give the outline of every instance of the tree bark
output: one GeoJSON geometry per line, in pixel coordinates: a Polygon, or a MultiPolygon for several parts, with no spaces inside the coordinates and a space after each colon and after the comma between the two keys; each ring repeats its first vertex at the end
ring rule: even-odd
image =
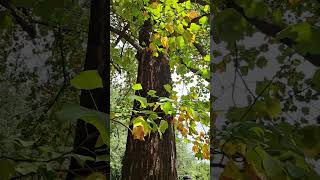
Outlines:
{"type": "MultiPolygon", "coordinates": [[[[91,92],[94,102],[91,97],[90,92],[86,90],[81,90],[80,105],[95,110],[95,103],[99,111],[109,114],[110,107],[109,98],[110,90],[106,86],[109,81],[110,77],[108,70],[109,67],[107,61],[107,52],[109,52],[108,39],[106,31],[108,26],[107,10],[108,6],[106,0],[91,0],[89,29],[88,36],[87,49],[84,70],[98,70],[99,73],[103,80],[103,88],[91,90],[91,92]]],[[[95,158],[99,155],[110,155],[109,150],[106,145],[99,148],[95,148],[95,145],[99,136],[98,130],[90,124],[88,124],[81,120],[78,120],[75,135],[74,145],[75,153],[81,155],[95,158]]],[[[67,176],[67,179],[73,179],[79,176],[84,177],[89,175],[94,172],[100,172],[108,177],[110,173],[110,166],[107,160],[98,162],[90,161],[86,161],[85,165],[81,166],[74,158],[71,158],[70,169],[69,167],[70,172],[67,176]]]]}
{"type": "MultiPolygon", "coordinates": [[[[163,135],[163,139],[160,139],[159,133],[153,133],[149,136],[145,137],[145,141],[134,140],[130,131],[128,131],[126,149],[123,161],[122,174],[122,180],[177,180],[176,163],[176,153],[175,138],[174,125],[170,123],[173,117],[165,115],[158,109],[157,111],[160,117],[168,121],[169,126],[163,135]]],[[[161,53],[158,57],[154,57],[151,52],[146,49],[137,53],[136,57],[138,61],[138,71],[137,82],[142,85],[143,89],[135,94],[143,97],[147,97],[147,93],[149,90],[153,90],[157,91],[157,95],[161,97],[169,97],[169,93],[165,90],[163,85],[167,84],[171,85],[171,74],[167,56],[161,53]]],[[[148,47],[150,40],[150,32],[152,32],[152,26],[150,22],[146,20],[139,33],[139,44],[143,47],[148,47]]],[[[139,109],[139,103],[135,102],[134,107],[135,111],[139,109]]],[[[148,97],[148,102],[154,102],[158,99],[148,97]]],[[[136,116],[133,114],[131,120],[136,116]]]]}

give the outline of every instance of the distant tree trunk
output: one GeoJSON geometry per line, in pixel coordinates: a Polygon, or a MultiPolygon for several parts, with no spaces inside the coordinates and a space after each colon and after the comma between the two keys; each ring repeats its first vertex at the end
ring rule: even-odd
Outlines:
{"type": "MultiPolygon", "coordinates": [[[[98,70],[99,73],[103,80],[104,88],[92,90],[91,93],[99,111],[109,113],[110,106],[108,101],[110,92],[109,88],[106,87],[107,82],[109,82],[109,74],[107,66],[107,52],[109,47],[107,45],[107,32],[106,34],[108,21],[107,16],[107,4],[106,0],[91,0],[89,29],[87,47],[87,49],[84,70],[98,70]]],[[[86,156],[90,156],[94,158],[98,155],[109,154],[106,146],[99,148],[95,148],[95,145],[99,136],[99,132],[95,127],[78,119],[75,135],[74,145],[75,153],[86,156]]],[[[98,162],[86,161],[84,168],[72,157],[67,179],[73,179],[78,176],[84,177],[89,175],[93,172],[100,172],[107,176],[110,172],[110,167],[108,161],[100,161],[98,162]]],[[[93,101],[89,92],[85,90],[82,90],[80,98],[80,105],[92,109],[96,109],[93,101]]]]}
{"type": "MultiPolygon", "coordinates": [[[[130,131],[128,131],[126,149],[123,161],[122,176],[122,180],[177,180],[176,163],[176,151],[174,127],[172,123],[169,123],[169,127],[163,135],[163,139],[160,139],[159,133],[153,133],[149,136],[145,137],[145,141],[134,140],[130,131]]],[[[147,92],[150,90],[156,90],[158,96],[169,97],[169,93],[165,90],[163,85],[168,84],[172,84],[171,79],[171,75],[167,57],[163,54],[160,53],[159,57],[153,57],[151,52],[144,50],[137,53],[136,57],[138,61],[138,72],[137,83],[140,83],[144,89],[135,94],[143,97],[147,97],[147,92]]],[[[150,33],[152,30],[152,26],[149,20],[145,22],[139,33],[139,42],[142,47],[148,47],[150,39],[150,33]]],[[[169,122],[172,120],[173,116],[165,116],[159,109],[158,111],[160,116],[169,122]]],[[[139,109],[139,103],[135,102],[134,105],[134,109],[139,109]]],[[[148,102],[154,102],[157,100],[153,98],[148,98],[148,102]]]]}

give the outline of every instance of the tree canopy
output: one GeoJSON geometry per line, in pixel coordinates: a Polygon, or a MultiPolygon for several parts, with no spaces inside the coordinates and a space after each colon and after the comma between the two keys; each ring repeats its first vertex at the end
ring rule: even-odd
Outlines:
{"type": "Polygon", "coordinates": [[[319,179],[318,170],[315,166],[319,156],[318,139],[320,131],[316,119],[319,115],[317,110],[319,91],[317,87],[319,83],[318,74],[319,61],[318,59],[320,52],[316,43],[319,39],[319,9],[320,5],[318,1],[261,1],[253,0],[235,1],[224,0],[212,2],[213,15],[211,27],[212,48],[211,60],[213,58],[212,77],[212,109],[215,120],[215,126],[211,126],[212,131],[213,154],[211,158],[212,172],[221,179],[319,179]],[[221,173],[213,172],[218,168],[222,168],[221,173]]]}

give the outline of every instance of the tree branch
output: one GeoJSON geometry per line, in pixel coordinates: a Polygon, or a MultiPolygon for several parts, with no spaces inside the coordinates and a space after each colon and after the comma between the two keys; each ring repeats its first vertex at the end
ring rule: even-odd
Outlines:
{"type": "MultiPolygon", "coordinates": [[[[241,122],[249,113],[255,105],[259,99],[264,93],[271,85],[280,72],[282,72],[285,67],[285,65],[282,65],[280,69],[280,70],[277,71],[274,75],[269,82],[256,97],[253,102],[249,107],[245,113],[241,116],[239,122],[241,122]]],[[[290,59],[289,60],[290,62],[290,59]]]]}
{"type": "Polygon", "coordinates": [[[124,32],[117,29],[111,26],[110,25],[110,30],[114,33],[125,39],[127,41],[135,48],[139,51],[142,51],[143,49],[132,37],[124,32]]]}
{"type": "Polygon", "coordinates": [[[224,164],[216,163],[211,162],[210,165],[210,167],[216,167],[223,168],[226,166],[224,164]]]}
{"type": "MultiPolygon", "coordinates": [[[[228,8],[232,8],[234,9],[246,19],[249,23],[255,27],[261,32],[268,36],[273,37],[275,38],[277,33],[278,33],[284,29],[286,27],[281,27],[277,25],[275,25],[266,21],[257,19],[258,18],[250,18],[245,15],[244,10],[233,1],[232,0],[228,0],[226,3],[226,7],[228,8]]],[[[311,63],[316,66],[320,66],[320,60],[319,62],[320,56],[320,54],[313,54],[307,53],[306,55],[302,55],[303,54],[299,53],[300,54],[311,63]]],[[[279,41],[289,47],[294,49],[293,47],[295,44],[295,42],[289,39],[284,39],[279,41]]]]}
{"type": "Polygon", "coordinates": [[[14,19],[22,28],[31,38],[32,39],[36,38],[36,30],[34,26],[29,22],[27,17],[23,17],[22,13],[10,2],[12,1],[6,0],[0,0],[0,5],[1,5],[7,9],[10,13],[14,19]]]}
{"type": "Polygon", "coordinates": [[[204,78],[202,75],[202,74],[197,73],[200,71],[196,69],[188,66],[182,59],[180,59],[180,63],[182,64],[193,73],[195,74],[199,74],[202,78],[208,82],[210,82],[210,78],[204,78]]]}
{"type": "Polygon", "coordinates": [[[200,54],[200,55],[204,57],[208,54],[207,53],[204,49],[204,47],[197,43],[195,43],[193,44],[200,54]]]}
{"type": "MultiPolygon", "coordinates": [[[[128,22],[123,29],[122,32],[124,33],[129,29],[130,25],[128,22]]],[[[117,46],[117,45],[120,41],[122,37],[122,36],[119,35],[115,43],[115,46],[117,46]]]]}

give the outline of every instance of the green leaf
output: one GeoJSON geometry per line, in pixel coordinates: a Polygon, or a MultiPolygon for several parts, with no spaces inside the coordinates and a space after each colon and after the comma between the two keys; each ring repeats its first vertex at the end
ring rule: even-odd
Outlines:
{"type": "Polygon", "coordinates": [[[268,80],[263,80],[265,81],[257,81],[256,86],[256,87],[255,91],[257,95],[259,95],[263,92],[262,96],[263,96],[267,95],[269,91],[267,90],[271,87],[269,86],[266,90],[265,88],[268,86],[269,82],[268,80]],[[264,93],[263,91],[264,90],[264,93]]]}
{"type": "Polygon", "coordinates": [[[319,47],[318,43],[320,40],[320,29],[313,26],[306,22],[303,23],[301,23],[290,25],[286,28],[278,33],[277,36],[278,39],[289,39],[295,42],[295,47],[300,53],[305,54],[309,53],[312,54],[320,54],[320,45],[319,47]]]}
{"type": "Polygon", "coordinates": [[[18,143],[24,147],[28,147],[32,146],[35,142],[34,141],[30,141],[22,140],[18,138],[14,138],[14,140],[18,142],[18,143]]]}
{"type": "Polygon", "coordinates": [[[169,41],[169,45],[170,49],[175,50],[177,45],[176,38],[177,37],[170,37],[169,41]]]}
{"type": "Polygon", "coordinates": [[[268,12],[268,7],[263,1],[259,0],[236,0],[235,2],[241,7],[242,7],[247,17],[251,17],[251,18],[255,17],[262,18],[266,16],[268,12]]]}
{"type": "Polygon", "coordinates": [[[285,167],[291,177],[299,179],[303,179],[304,176],[305,178],[308,173],[307,171],[301,168],[294,165],[288,161],[287,160],[285,167]]]}
{"type": "Polygon", "coordinates": [[[0,175],[0,179],[3,180],[9,180],[12,176],[14,173],[14,162],[13,162],[10,160],[5,159],[1,159],[0,162],[0,168],[1,166],[0,175]]]}
{"type": "Polygon", "coordinates": [[[38,164],[34,163],[22,162],[23,163],[19,163],[16,167],[15,165],[15,170],[23,175],[25,175],[29,173],[36,173],[38,169],[38,164]]]}
{"type": "Polygon", "coordinates": [[[262,161],[263,167],[268,177],[273,180],[281,180],[286,179],[286,176],[283,170],[283,169],[282,165],[280,161],[276,159],[271,156],[266,152],[259,146],[255,148],[255,150],[259,155],[262,159],[262,161]]]}
{"type": "Polygon", "coordinates": [[[198,120],[198,114],[193,108],[189,107],[187,109],[187,114],[188,112],[189,116],[191,116],[192,119],[197,120],[198,120]]]}
{"type": "Polygon", "coordinates": [[[272,98],[268,97],[266,99],[267,112],[270,118],[272,118],[272,119],[278,116],[281,112],[280,100],[276,98],[272,98]]]}
{"type": "Polygon", "coordinates": [[[248,66],[240,66],[240,68],[241,74],[245,76],[248,75],[248,69],[249,71],[248,66]]]}
{"type": "Polygon", "coordinates": [[[131,95],[130,94],[129,99],[138,101],[139,103],[140,101],[140,107],[145,108],[147,107],[147,99],[143,97],[135,95],[131,95]]]}
{"type": "Polygon", "coordinates": [[[261,178],[265,173],[262,166],[262,160],[257,152],[253,149],[249,149],[247,153],[246,154],[246,159],[248,162],[250,164],[257,175],[259,177],[262,179],[267,179],[265,178],[261,178]]]}
{"type": "Polygon", "coordinates": [[[144,128],[145,135],[151,134],[150,133],[152,129],[148,122],[146,122],[142,116],[138,116],[140,117],[137,117],[133,119],[133,127],[141,126],[145,127],[144,128]]]}
{"type": "Polygon", "coordinates": [[[172,93],[172,88],[169,84],[165,84],[164,87],[167,92],[172,93]]]}
{"type": "Polygon", "coordinates": [[[312,78],[312,88],[318,92],[320,92],[320,69],[318,69],[314,74],[312,78]]]}
{"type": "MultiPolygon", "coordinates": [[[[235,122],[240,121],[240,117],[247,112],[248,108],[249,107],[230,107],[227,112],[226,114],[226,118],[231,121],[235,122]]],[[[242,119],[242,121],[252,121],[256,119],[256,117],[255,112],[251,111],[242,119]]]]}
{"type": "Polygon", "coordinates": [[[10,29],[12,27],[13,23],[11,17],[7,11],[1,11],[0,14],[0,30],[1,28],[0,33],[2,30],[3,29],[10,29]]]}
{"type": "Polygon", "coordinates": [[[86,161],[95,161],[95,158],[88,156],[81,155],[73,153],[68,155],[67,156],[75,158],[76,161],[83,167],[84,167],[86,161]]]}
{"type": "Polygon", "coordinates": [[[201,28],[200,26],[194,23],[191,23],[190,27],[190,31],[194,33],[198,32],[201,28]]]}
{"type": "Polygon", "coordinates": [[[160,132],[163,134],[166,130],[168,127],[168,122],[165,120],[161,120],[159,127],[160,132]]]}
{"type": "Polygon", "coordinates": [[[140,83],[136,84],[131,88],[134,90],[142,90],[142,87],[140,83]]]}
{"type": "Polygon", "coordinates": [[[209,5],[205,5],[203,11],[207,13],[210,11],[210,6],[209,5]]]}
{"type": "Polygon", "coordinates": [[[258,137],[263,137],[264,135],[264,130],[262,128],[258,127],[253,127],[248,130],[251,131],[255,133],[258,137]]]}
{"type": "Polygon", "coordinates": [[[107,180],[107,179],[103,174],[98,172],[95,172],[91,174],[84,179],[86,180],[107,180]]]}
{"type": "Polygon", "coordinates": [[[215,17],[215,19],[212,26],[213,26],[214,38],[219,41],[219,40],[226,41],[232,43],[238,40],[242,39],[247,32],[249,27],[246,21],[236,10],[230,8],[222,11],[218,14],[215,17]]]}
{"type": "Polygon", "coordinates": [[[185,42],[183,36],[178,36],[176,39],[177,43],[180,48],[183,48],[185,46],[185,42]]]}
{"type": "Polygon", "coordinates": [[[161,110],[163,110],[165,114],[167,114],[172,115],[173,111],[173,108],[171,102],[168,102],[168,101],[163,104],[161,104],[160,108],[161,106],[161,110]]]}
{"type": "Polygon", "coordinates": [[[60,111],[56,112],[56,116],[60,119],[64,121],[74,121],[78,119],[81,119],[91,124],[96,127],[100,134],[103,140],[106,145],[109,145],[109,139],[107,126],[108,120],[108,115],[105,113],[83,107],[77,104],[69,103],[65,103],[62,107],[60,111]]]}
{"type": "Polygon", "coordinates": [[[156,91],[154,90],[150,90],[146,93],[150,96],[153,97],[159,97],[156,95],[156,91]]]}
{"type": "Polygon", "coordinates": [[[103,87],[102,80],[97,71],[98,70],[87,70],[89,71],[84,71],[79,74],[72,79],[71,81],[71,85],[78,89],[90,90],[98,88],[102,88],[103,87]]]}
{"type": "Polygon", "coordinates": [[[318,156],[320,153],[320,140],[319,142],[320,136],[320,127],[315,125],[307,125],[309,126],[305,126],[299,129],[297,133],[298,135],[296,138],[297,143],[298,145],[304,152],[307,156],[312,158],[318,156]]]}
{"type": "Polygon", "coordinates": [[[265,57],[259,57],[256,63],[258,67],[262,69],[262,68],[266,66],[268,61],[267,60],[265,57]]]}
{"type": "Polygon", "coordinates": [[[133,127],[138,127],[136,126],[142,125],[145,120],[143,120],[145,119],[141,116],[134,118],[132,123],[133,125],[133,127]]]}
{"type": "Polygon", "coordinates": [[[108,116],[103,116],[106,118],[102,119],[101,118],[103,117],[96,116],[92,116],[91,115],[87,116],[81,117],[82,120],[86,121],[86,122],[91,124],[96,127],[100,134],[103,140],[106,145],[109,145],[109,137],[107,129],[107,124],[106,117],[108,116]]]}
{"type": "Polygon", "coordinates": [[[230,142],[228,142],[224,144],[223,148],[223,152],[230,156],[234,155],[237,151],[237,145],[230,142]]]}
{"type": "Polygon", "coordinates": [[[235,179],[233,180],[243,179],[240,177],[242,177],[238,167],[237,166],[234,162],[233,160],[229,160],[225,167],[223,172],[221,176],[222,179],[235,179]]]}
{"type": "Polygon", "coordinates": [[[209,62],[210,62],[210,55],[206,55],[204,58],[204,61],[209,62]]]}
{"type": "Polygon", "coordinates": [[[207,16],[203,16],[205,17],[201,17],[199,20],[199,23],[202,25],[207,24],[208,20],[208,17],[207,16]]]}

